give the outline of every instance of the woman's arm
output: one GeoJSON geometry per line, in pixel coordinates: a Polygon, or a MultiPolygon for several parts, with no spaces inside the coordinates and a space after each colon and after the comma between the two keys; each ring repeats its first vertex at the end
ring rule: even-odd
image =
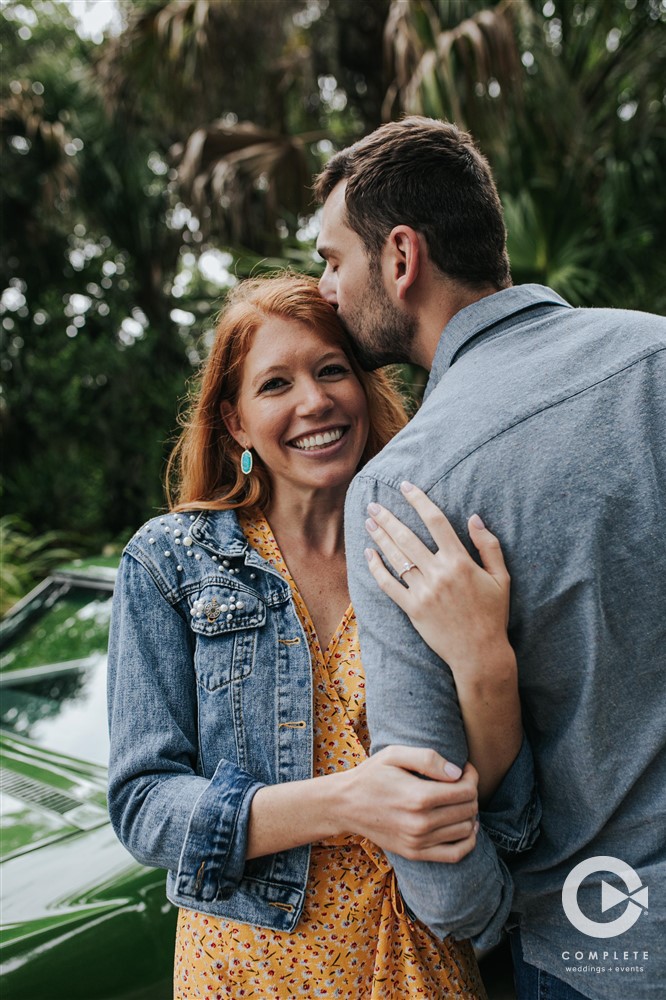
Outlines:
{"type": "Polygon", "coordinates": [[[109,808],[115,831],[128,849],[142,863],[172,869],[194,898],[205,858],[204,878],[233,889],[241,878],[246,859],[286,850],[341,833],[364,835],[383,848],[419,860],[458,861],[475,848],[475,824],[478,808],[476,772],[471,767],[464,773],[431,750],[395,746],[346,771],[307,780],[267,786],[230,760],[221,760],[210,780],[196,773],[198,742],[196,679],[193,666],[192,632],[177,611],[165,601],[151,576],[132,555],[124,555],[115,591],[109,655],[109,710],[111,737],[109,808]]]}
{"type": "Polygon", "coordinates": [[[482,567],[470,557],[443,513],[417,487],[405,482],[401,491],[428,528],[438,549],[433,554],[414,533],[385,508],[371,503],[366,524],[371,537],[404,582],[395,579],[374,550],[366,550],[370,570],[381,589],[404,611],[426,643],[449,665],[454,678],[469,747],[469,758],[479,772],[479,797],[482,803],[491,797],[518,754],[523,737],[515,655],[507,637],[510,582],[498,540],[485,527],[477,514],[468,521],[470,537],[481,557],[482,567]]]}
{"type": "Polygon", "coordinates": [[[246,855],[248,859],[336,836],[350,834],[364,836],[386,851],[391,851],[411,860],[446,862],[457,862],[474,848],[478,827],[477,774],[469,764],[461,776],[459,768],[446,762],[436,751],[413,747],[390,746],[354,768],[307,780],[262,787],[255,793],[252,801],[246,855]]]}
{"type": "Polygon", "coordinates": [[[231,761],[221,759],[213,775],[207,779],[197,773],[198,741],[197,689],[193,660],[193,633],[181,615],[164,598],[152,576],[133,554],[126,553],[122,559],[114,593],[108,664],[108,695],[111,738],[108,799],[111,821],[120,840],[140,863],[178,871],[180,883],[195,885],[203,857],[207,860],[204,877],[217,885],[235,885],[243,874],[246,825],[252,796],[262,783],[231,761]]]}

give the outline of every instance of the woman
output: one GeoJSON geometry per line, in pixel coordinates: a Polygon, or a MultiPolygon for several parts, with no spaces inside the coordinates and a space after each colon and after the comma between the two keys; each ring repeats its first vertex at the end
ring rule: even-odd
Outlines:
{"type": "MultiPolygon", "coordinates": [[[[356,472],[406,421],[398,397],[384,375],[362,373],[350,353],[333,309],[322,300],[310,278],[286,276],[247,282],[236,290],[222,316],[191,416],[171,461],[176,480],[170,514],[147,523],[126,547],[116,590],[110,654],[110,813],[119,837],[140,862],[168,868],[167,895],[179,908],[174,987],[175,997],[404,997],[483,996],[470,946],[436,938],[406,914],[384,850],[419,859],[454,862],[474,847],[477,809],[475,771],[468,765],[465,774],[428,749],[392,746],[370,758],[357,634],[346,583],[342,515],[346,487],[356,472]],[[443,794],[455,779],[457,800],[452,805],[443,794]]],[[[504,663],[513,657],[505,634],[509,579],[478,568],[462,602],[491,585],[483,630],[504,663]]],[[[492,740],[489,788],[501,778],[521,744],[516,691],[501,706],[514,723],[492,740]]],[[[400,525],[380,510],[367,527],[394,562],[409,555],[392,538],[400,525]]],[[[420,603],[414,622],[442,656],[449,650],[429,634],[429,619],[440,614],[435,597],[420,603]]],[[[473,732],[474,704],[462,704],[472,745],[489,746],[473,732]]],[[[376,556],[369,563],[380,585],[390,588],[394,582],[376,556]]],[[[472,673],[487,655],[481,647],[463,666],[472,673]]],[[[426,498],[412,489],[428,518],[426,498]]],[[[421,545],[409,532],[402,545],[421,545]]],[[[421,585],[428,587],[425,563],[421,585]]]]}

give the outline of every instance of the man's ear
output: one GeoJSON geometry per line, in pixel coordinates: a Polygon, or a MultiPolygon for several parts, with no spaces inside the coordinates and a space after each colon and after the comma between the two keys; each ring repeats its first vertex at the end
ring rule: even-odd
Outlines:
{"type": "Polygon", "coordinates": [[[393,285],[395,293],[398,299],[404,300],[417,279],[423,262],[421,242],[422,238],[412,227],[401,225],[393,228],[388,238],[385,250],[385,259],[389,268],[389,278],[393,285]]]}
{"type": "Polygon", "coordinates": [[[227,400],[223,400],[220,405],[220,409],[221,415],[228,432],[240,446],[244,448],[248,447],[247,440],[237,408],[227,400]]]}

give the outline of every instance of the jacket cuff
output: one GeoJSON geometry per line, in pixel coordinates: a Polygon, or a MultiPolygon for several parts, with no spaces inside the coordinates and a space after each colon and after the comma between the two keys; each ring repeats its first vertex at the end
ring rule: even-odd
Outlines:
{"type": "Polygon", "coordinates": [[[541,805],[537,789],[532,752],[528,741],[524,736],[520,751],[490,800],[480,812],[480,821],[485,831],[498,850],[510,853],[518,853],[531,847],[537,839],[541,814],[541,805]]]}
{"type": "Polygon", "coordinates": [[[256,791],[264,785],[251,775],[228,761],[223,760],[219,764],[210,782],[198,799],[192,811],[177,873],[176,886],[179,895],[192,897],[195,902],[229,898],[236,890],[244,872],[251,801],[256,791]]]}

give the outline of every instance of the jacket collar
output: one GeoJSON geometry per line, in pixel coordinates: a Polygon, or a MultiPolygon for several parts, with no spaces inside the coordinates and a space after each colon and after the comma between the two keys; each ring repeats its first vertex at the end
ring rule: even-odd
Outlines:
{"type": "Polygon", "coordinates": [[[202,510],[190,526],[189,533],[194,540],[223,558],[236,559],[244,556],[245,565],[259,567],[270,572],[281,580],[281,575],[270,567],[254,548],[250,546],[240,525],[235,510],[202,510]]]}
{"type": "Polygon", "coordinates": [[[565,300],[550,288],[536,284],[527,284],[508,288],[480,299],[456,313],[445,327],[436,350],[424,398],[431,392],[454,362],[457,355],[463,347],[480,334],[519,313],[537,307],[559,307],[572,308],[565,300]]]}
{"type": "Polygon", "coordinates": [[[201,510],[190,527],[190,534],[199,543],[213,549],[223,555],[233,557],[243,556],[248,547],[248,543],[240,526],[234,510],[201,510]]]}

